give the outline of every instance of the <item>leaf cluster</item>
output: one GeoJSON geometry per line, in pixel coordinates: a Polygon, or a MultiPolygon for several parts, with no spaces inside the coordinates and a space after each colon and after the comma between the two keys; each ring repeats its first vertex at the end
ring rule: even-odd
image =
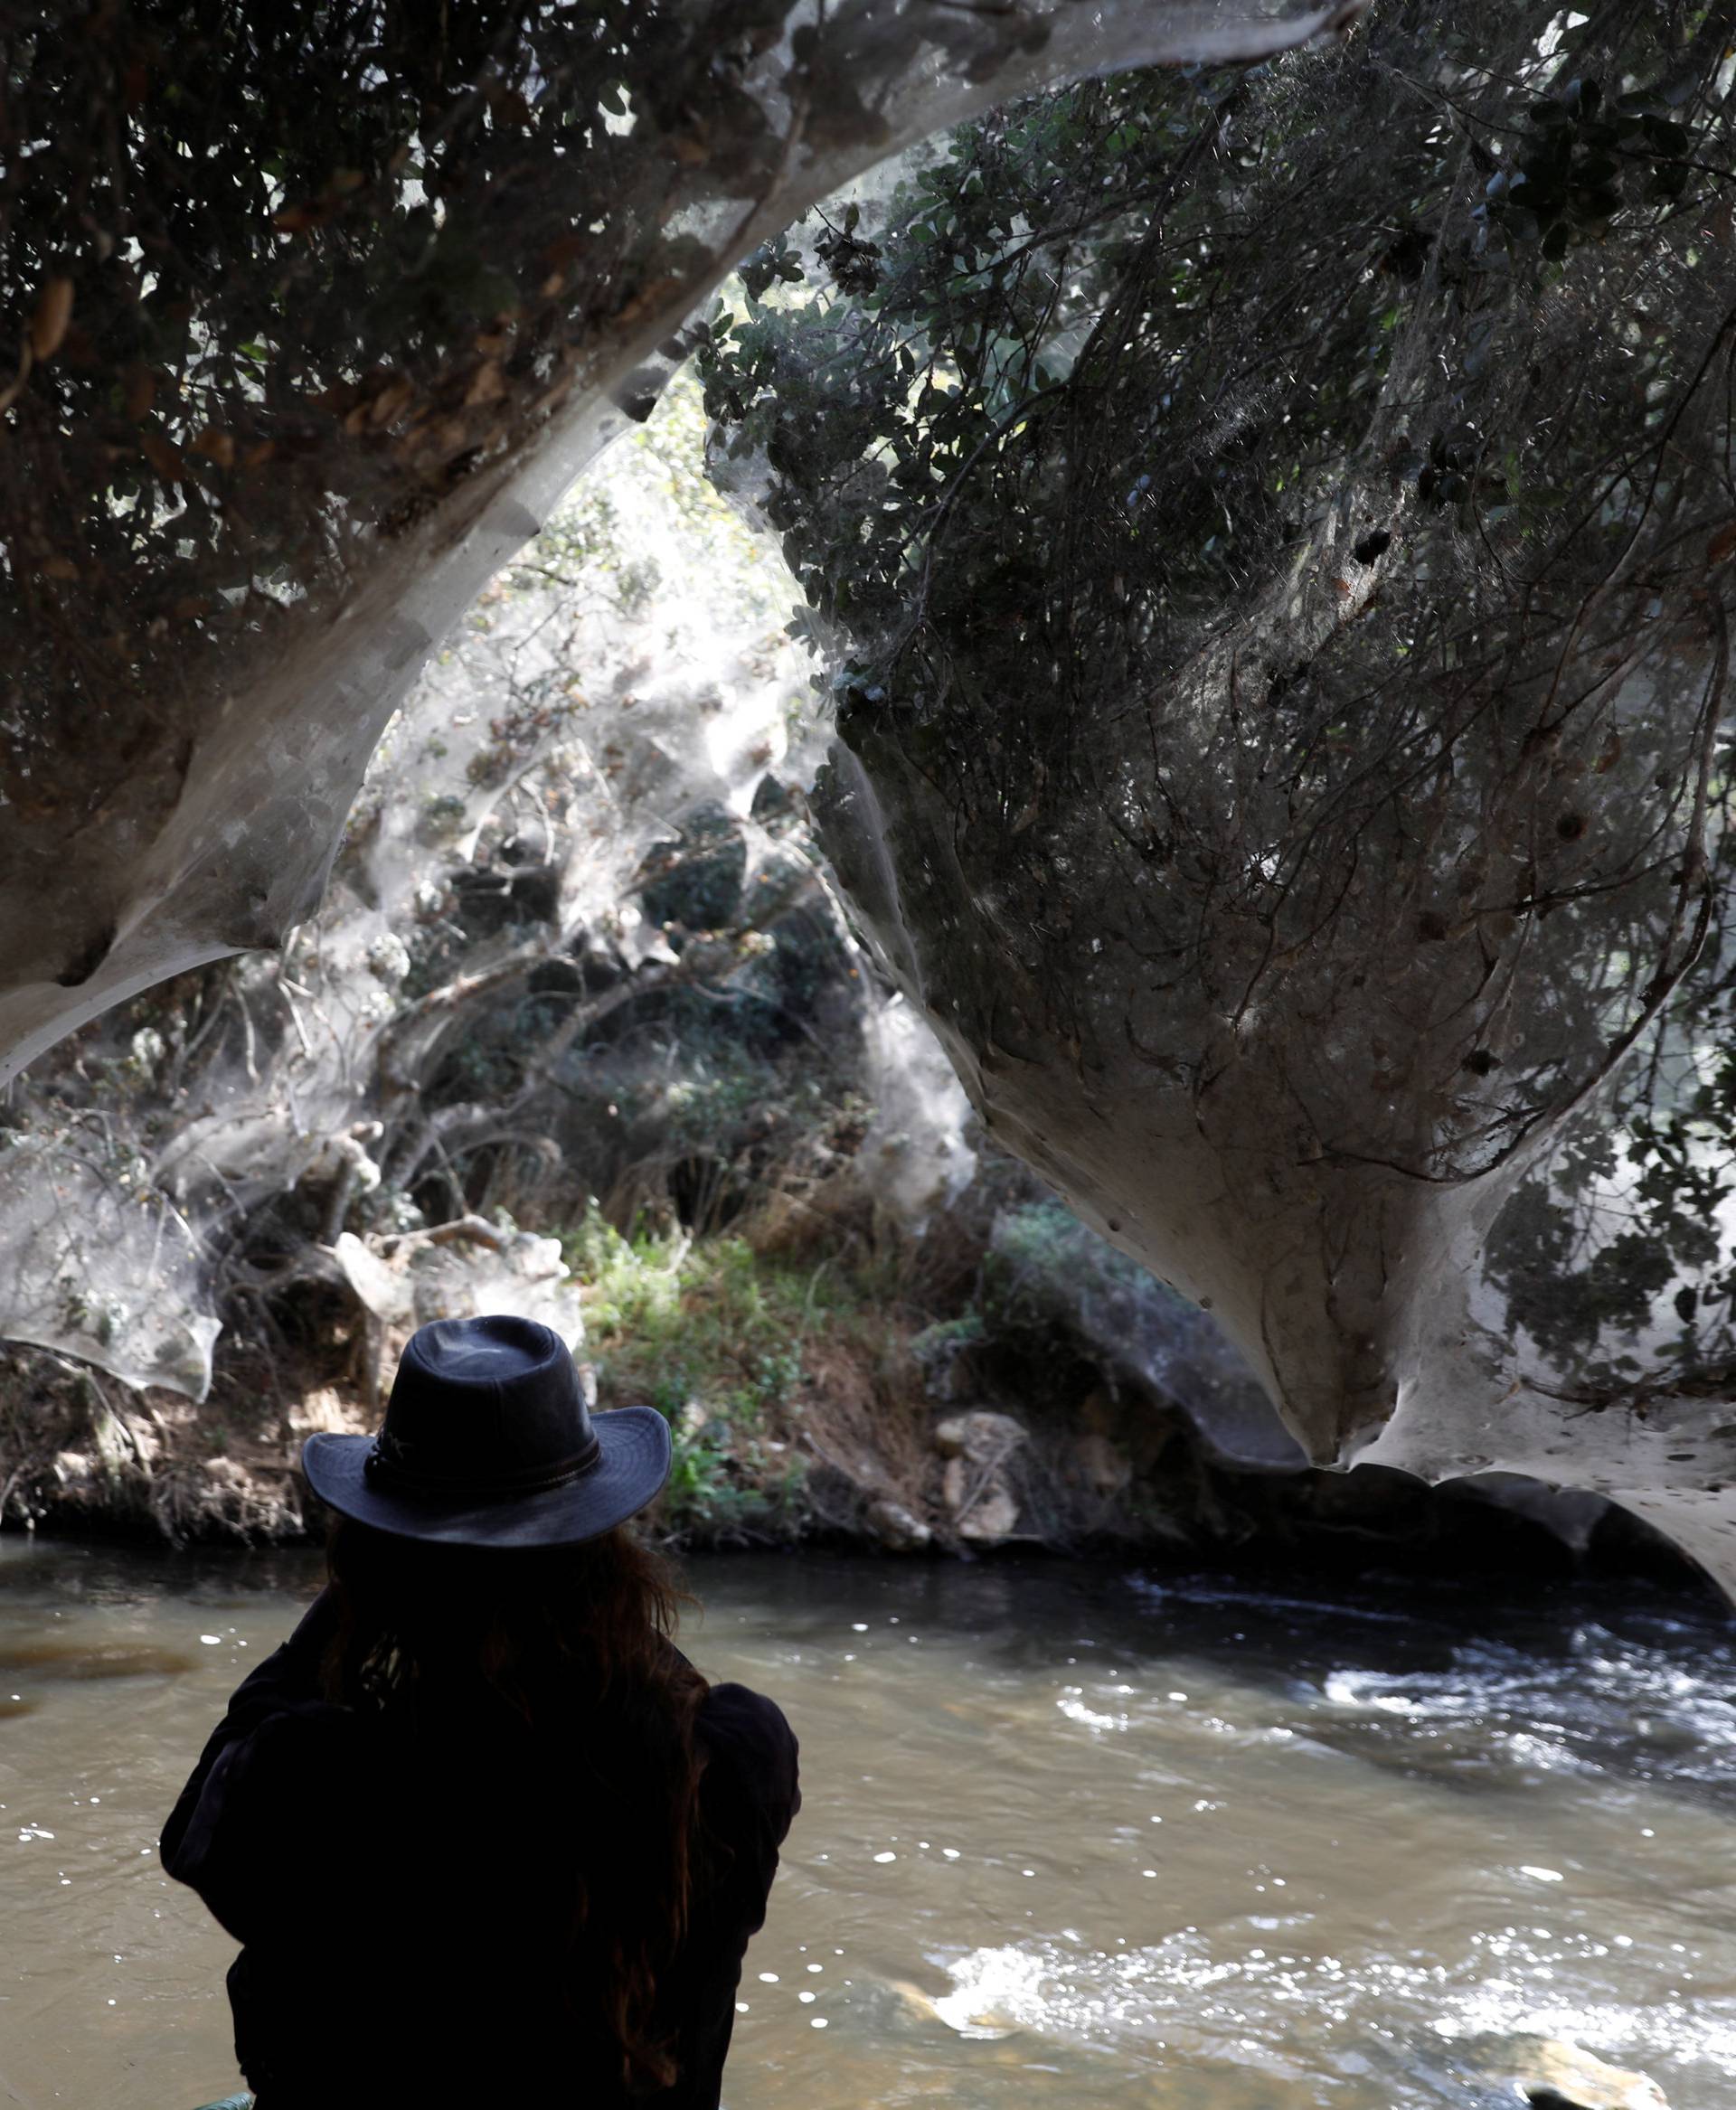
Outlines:
{"type": "Polygon", "coordinates": [[[1510,168],[1500,169],[1488,179],[1481,212],[1513,246],[1537,245],[1544,257],[1559,262],[1575,239],[1599,233],[1628,205],[1678,202],[1687,190],[1691,174],[1689,129],[1676,119],[1667,99],[1654,89],[1624,91],[1607,103],[1603,84],[1593,77],[1574,77],[1559,94],[1538,99],[1523,115],[1527,132],[1510,168]]]}

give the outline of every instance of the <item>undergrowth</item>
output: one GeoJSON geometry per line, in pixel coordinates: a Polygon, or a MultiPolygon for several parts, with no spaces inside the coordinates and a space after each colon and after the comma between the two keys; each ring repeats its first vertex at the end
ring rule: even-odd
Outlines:
{"type": "Polygon", "coordinates": [[[816,1264],[758,1254],[740,1237],[723,1234],[694,1241],[685,1231],[644,1231],[623,1237],[595,1210],[562,1235],[563,1254],[581,1286],[589,1357],[597,1374],[599,1407],[648,1403],[669,1420],[675,1458],[665,1497],[665,1521],[676,1531],[703,1526],[708,1535],[788,1536],[799,1505],[806,1455],[796,1446],[816,1397],[813,1350],[823,1335],[829,1355],[853,1348],[869,1361],[881,1355],[892,1320],[872,1269],[858,1271],[830,1254],[816,1264]]]}

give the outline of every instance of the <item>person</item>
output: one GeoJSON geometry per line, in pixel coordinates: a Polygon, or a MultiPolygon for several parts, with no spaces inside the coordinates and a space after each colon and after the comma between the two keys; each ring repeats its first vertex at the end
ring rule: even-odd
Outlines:
{"type": "Polygon", "coordinates": [[[228,1975],[237,2058],[260,2110],[402,2102],[426,2109],[499,2100],[716,2110],[747,1941],[762,1925],[781,1843],[800,1804],[797,1738],[775,1702],[739,1683],[708,1684],[671,1640],[679,1597],[670,1568],[628,1522],[664,1485],[672,1456],[667,1422],[646,1406],[591,1414],[567,1346],[551,1329],[514,1316],[424,1324],[406,1344],[377,1436],[314,1435],[303,1447],[305,1477],[333,1513],[326,1586],[288,1641],[238,1687],[163,1828],[160,1858],[243,1946],[228,1975]]]}

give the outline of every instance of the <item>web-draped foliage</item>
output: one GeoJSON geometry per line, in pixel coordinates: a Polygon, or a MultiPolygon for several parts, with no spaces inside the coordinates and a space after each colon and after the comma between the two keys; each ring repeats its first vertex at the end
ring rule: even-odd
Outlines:
{"type": "MultiPolygon", "coordinates": [[[[1191,1137],[1229,1100],[1222,1148],[1434,1189],[1518,1193],[1484,1248],[1479,1315],[1603,1395],[1646,1369],[1715,1383],[1732,1353],[1731,1239],[1719,1219],[1731,1153],[1726,604],[1736,525],[1728,442],[1736,292],[1728,12],[1635,1],[1579,14],[1552,7],[1381,7],[1342,45],[1241,72],[1119,75],[960,131],[880,210],[841,203],[744,271],[748,297],[702,352],[722,479],[749,490],[804,584],[835,660],[840,729],[873,795],[836,781],[834,842],[846,874],[896,873],[892,950],[1033,1130],[1054,1113],[1021,1078],[1071,1068],[1084,1097],[1191,1137]]],[[[1137,1220],[1135,1176],[1098,1205],[1137,1220]]]]}

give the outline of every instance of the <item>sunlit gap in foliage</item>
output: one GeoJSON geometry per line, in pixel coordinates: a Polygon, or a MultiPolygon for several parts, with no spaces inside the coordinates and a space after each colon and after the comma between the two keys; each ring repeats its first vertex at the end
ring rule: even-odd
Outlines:
{"type": "MultiPolygon", "coordinates": [[[[0,1209],[8,1335],[37,1345],[50,1389],[82,1361],[63,1455],[165,1457],[165,1427],[104,1380],[204,1398],[217,1455],[287,1462],[302,1430],[368,1410],[394,1343],[411,1324],[449,1310],[516,1310],[555,1324],[581,1350],[592,1323],[605,1400],[633,1380],[675,1421],[682,1463],[669,1521],[722,1531],[778,1500],[714,1488],[726,1422],[752,1450],[730,1470],[782,1484],[773,1435],[734,1415],[707,1301],[722,1287],[741,1354],[790,1358],[788,1341],[767,1342],[753,1269],[765,1267],[770,1309],[799,1275],[805,1321],[863,1305],[877,1221],[915,1229],[971,1177],[963,1097],[924,1027],[875,977],[809,839],[803,798],[830,728],[808,649],[786,633],[796,591],[782,564],[706,481],[698,388],[679,381],[542,532],[496,577],[386,729],[349,818],[323,904],[282,948],[184,975],[107,1015],[14,1087],[0,1209]],[[638,1351],[618,1338],[621,1256],[646,1256],[632,1300],[638,1351]],[[737,1234],[748,1227],[770,1248],[758,1259],[737,1234]]],[[[146,1479],[166,1525],[199,1524],[198,1501],[146,1479]]]]}

